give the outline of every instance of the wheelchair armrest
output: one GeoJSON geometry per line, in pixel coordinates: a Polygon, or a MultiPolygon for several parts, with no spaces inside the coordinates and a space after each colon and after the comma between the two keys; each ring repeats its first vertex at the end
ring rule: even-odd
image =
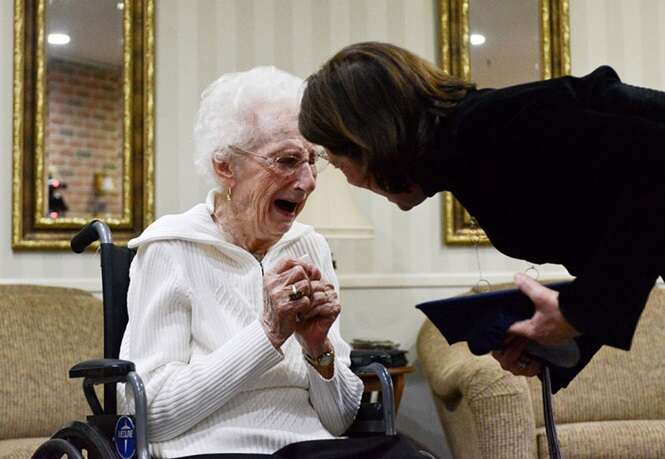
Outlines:
{"type": "Polygon", "coordinates": [[[84,378],[83,385],[84,394],[94,415],[101,415],[105,414],[94,391],[94,384],[114,384],[120,382],[128,384],[134,396],[136,432],[137,459],[149,459],[147,433],[147,398],[144,385],[140,377],[135,371],[135,364],[130,361],[115,359],[96,359],[81,362],[72,367],[69,372],[70,378],[84,378]]]}
{"type": "MultiPolygon", "coordinates": [[[[394,392],[392,378],[387,368],[378,362],[374,362],[365,366],[352,369],[357,375],[370,374],[376,375],[381,385],[382,398],[383,418],[385,425],[385,431],[386,435],[396,435],[396,431],[395,422],[396,414],[394,392]]],[[[352,426],[352,429],[356,434],[361,426],[352,426]]],[[[364,412],[371,415],[373,408],[366,408],[364,412]]]]}
{"type": "MultiPolygon", "coordinates": [[[[78,363],[69,370],[69,378],[83,378],[83,389],[85,396],[92,411],[96,415],[103,415],[104,411],[94,390],[94,385],[101,384],[114,384],[127,381],[129,375],[135,375],[135,366],[133,362],[115,359],[95,359],[78,363]]],[[[105,414],[115,414],[115,407],[114,411],[105,414]]]]}
{"type": "Polygon", "coordinates": [[[69,378],[117,378],[122,378],[126,377],[128,373],[135,370],[134,363],[129,361],[114,359],[94,359],[80,362],[73,366],[69,371],[69,378]]]}

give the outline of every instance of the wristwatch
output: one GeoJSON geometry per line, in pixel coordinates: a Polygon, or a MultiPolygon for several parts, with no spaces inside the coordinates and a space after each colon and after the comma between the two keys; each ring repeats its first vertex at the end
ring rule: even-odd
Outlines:
{"type": "Polygon", "coordinates": [[[315,368],[324,368],[330,366],[334,362],[335,356],[334,349],[323,353],[317,357],[313,357],[309,355],[303,350],[303,356],[307,362],[315,368]]]}

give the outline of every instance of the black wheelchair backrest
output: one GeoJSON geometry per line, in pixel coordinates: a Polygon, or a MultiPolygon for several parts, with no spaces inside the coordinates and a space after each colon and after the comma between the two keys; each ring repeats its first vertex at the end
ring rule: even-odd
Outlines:
{"type": "Polygon", "coordinates": [[[118,359],[121,342],[128,321],[127,306],[127,293],[129,286],[129,271],[131,263],[135,254],[135,250],[117,246],[110,244],[101,244],[101,257],[103,292],[104,314],[104,358],[118,359]]]}
{"type": "MultiPolygon", "coordinates": [[[[129,286],[129,269],[136,251],[128,248],[114,245],[108,227],[103,223],[97,220],[92,220],[81,229],[71,242],[72,250],[78,253],[83,252],[89,245],[98,240],[100,241],[100,255],[102,278],[104,321],[104,359],[118,359],[122,340],[128,320],[127,305],[127,294],[129,286]]],[[[112,409],[115,413],[116,399],[116,394],[113,386],[107,384],[104,391],[104,403],[105,409],[112,409]]]]}

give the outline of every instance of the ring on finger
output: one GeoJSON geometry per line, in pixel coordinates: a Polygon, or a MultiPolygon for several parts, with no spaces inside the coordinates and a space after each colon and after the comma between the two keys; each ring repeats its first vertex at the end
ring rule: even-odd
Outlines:
{"type": "Polygon", "coordinates": [[[291,291],[288,296],[290,301],[296,301],[300,299],[304,296],[304,294],[301,290],[297,289],[295,285],[293,283],[291,286],[291,291]]]}
{"type": "Polygon", "coordinates": [[[521,356],[520,356],[517,362],[517,364],[519,368],[524,369],[528,367],[530,365],[531,361],[527,357],[521,356]]]}

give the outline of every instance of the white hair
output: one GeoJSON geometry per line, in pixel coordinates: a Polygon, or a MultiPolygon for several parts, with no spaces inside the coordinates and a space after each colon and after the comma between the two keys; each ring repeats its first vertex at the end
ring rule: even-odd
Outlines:
{"type": "Polygon", "coordinates": [[[201,173],[211,179],[216,185],[221,185],[214,171],[213,162],[221,162],[230,154],[227,146],[236,145],[242,148],[253,148],[266,141],[265,137],[279,128],[289,127],[290,123],[297,128],[297,120],[303,84],[302,79],[271,66],[260,66],[244,72],[224,74],[205,89],[202,94],[200,106],[194,128],[193,134],[196,151],[195,163],[201,173]]]}

